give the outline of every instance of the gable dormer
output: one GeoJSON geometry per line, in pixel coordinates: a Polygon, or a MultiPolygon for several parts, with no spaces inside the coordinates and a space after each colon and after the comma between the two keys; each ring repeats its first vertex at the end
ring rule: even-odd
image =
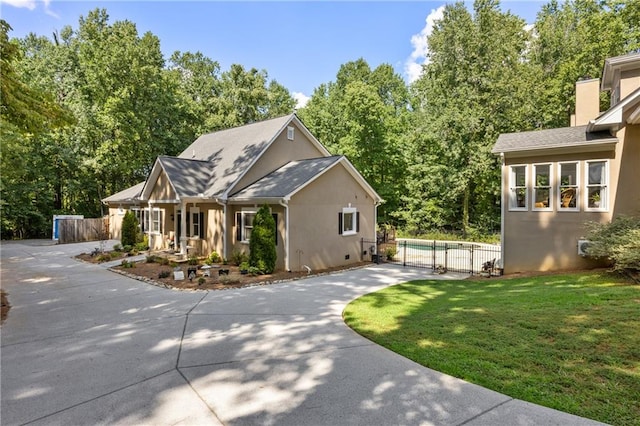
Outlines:
{"type": "Polygon", "coordinates": [[[601,91],[609,90],[611,93],[611,107],[615,106],[630,94],[640,87],[640,53],[634,53],[606,59],[602,76],[601,91]]]}

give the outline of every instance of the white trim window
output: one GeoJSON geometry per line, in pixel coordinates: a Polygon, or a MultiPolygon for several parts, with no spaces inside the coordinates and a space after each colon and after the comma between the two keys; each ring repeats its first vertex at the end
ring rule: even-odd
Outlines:
{"type": "Polygon", "coordinates": [[[598,160],[596,161],[586,161],[586,194],[587,210],[607,211],[608,205],[608,160],[598,160]]]}
{"type": "Polygon", "coordinates": [[[151,233],[157,235],[162,233],[162,225],[163,211],[159,208],[152,208],[151,213],[151,233]]]}
{"type": "Polygon", "coordinates": [[[579,211],[580,206],[579,199],[579,162],[562,162],[558,164],[558,172],[559,176],[558,189],[558,211],[579,211]]]}
{"type": "Polygon", "coordinates": [[[509,210],[528,210],[527,171],[527,165],[514,165],[510,167],[510,172],[509,181],[510,185],[509,190],[509,210]]]}
{"type": "Polygon", "coordinates": [[[190,223],[190,235],[192,238],[199,237],[201,234],[200,211],[200,207],[190,207],[190,214],[191,218],[190,223]]]}
{"type": "Polygon", "coordinates": [[[253,209],[249,210],[243,210],[236,213],[236,241],[244,243],[249,243],[251,234],[253,228],[253,224],[257,211],[253,209]]]}
{"type": "Polygon", "coordinates": [[[287,139],[293,141],[295,137],[295,128],[292,126],[288,126],[287,131],[287,139]]]}
{"type": "Polygon", "coordinates": [[[352,207],[344,207],[339,214],[338,229],[339,227],[339,234],[343,236],[356,235],[359,231],[359,213],[356,208],[352,207]]]}
{"type": "Polygon", "coordinates": [[[534,181],[533,190],[534,210],[552,210],[553,207],[551,203],[553,198],[552,193],[551,178],[552,168],[551,164],[548,163],[544,164],[533,164],[534,181]]]}
{"type": "Polygon", "coordinates": [[[148,222],[147,223],[148,212],[148,208],[132,207],[131,210],[135,214],[138,221],[138,226],[140,230],[143,234],[147,232],[147,228],[148,222]]]}

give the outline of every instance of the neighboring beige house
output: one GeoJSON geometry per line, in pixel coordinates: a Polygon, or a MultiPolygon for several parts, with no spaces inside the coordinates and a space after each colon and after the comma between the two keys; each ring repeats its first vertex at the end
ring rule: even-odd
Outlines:
{"type": "Polygon", "coordinates": [[[157,250],[171,247],[183,254],[207,255],[214,250],[226,259],[236,250],[249,252],[249,240],[256,211],[264,204],[269,205],[277,225],[276,241],[278,258],[276,268],[282,270],[303,270],[305,265],[315,270],[357,262],[367,254],[362,251],[361,241],[375,239],[377,207],[382,199],[344,156],[332,156],[294,114],[282,117],[203,135],[177,157],[159,156],[146,181],[102,200],[109,208],[111,238],[120,239],[122,218],[127,209],[136,212],[144,232],[148,234],[151,248],[157,250]]]}
{"type": "Polygon", "coordinates": [[[620,215],[640,215],[640,53],[606,59],[601,83],[597,80],[580,81],[576,85],[576,112],[572,120],[572,127],[500,135],[493,149],[502,159],[502,261],[505,272],[565,270],[595,266],[591,260],[583,256],[585,225],[587,221],[608,222],[620,215]],[[599,91],[611,91],[611,108],[605,112],[599,113],[599,91]]]}

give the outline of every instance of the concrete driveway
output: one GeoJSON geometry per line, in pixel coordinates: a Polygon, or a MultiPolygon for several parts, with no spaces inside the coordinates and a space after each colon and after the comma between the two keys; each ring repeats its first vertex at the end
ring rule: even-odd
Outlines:
{"type": "Polygon", "coordinates": [[[513,399],[420,366],[357,335],[342,322],[341,314],[346,304],[357,297],[395,283],[418,278],[448,279],[454,276],[431,276],[430,271],[404,269],[394,266],[378,266],[275,285],[214,292],[190,292],[163,289],[107,271],[104,267],[77,262],[71,256],[92,250],[96,243],[53,245],[48,241],[2,242],[1,280],[12,306],[8,320],[2,325],[1,362],[1,425],[85,425],[106,424],[193,425],[419,425],[482,425],[597,424],[591,421],[513,399]]]}

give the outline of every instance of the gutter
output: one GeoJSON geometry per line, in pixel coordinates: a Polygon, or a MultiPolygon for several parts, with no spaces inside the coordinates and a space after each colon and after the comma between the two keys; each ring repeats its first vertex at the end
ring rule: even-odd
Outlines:
{"type": "Polygon", "coordinates": [[[504,203],[509,201],[505,195],[506,182],[505,171],[505,158],[504,153],[500,153],[501,161],[501,200],[501,240],[500,244],[501,248],[501,259],[503,271],[505,266],[504,262],[505,232],[505,212],[509,207],[504,203]]]}

